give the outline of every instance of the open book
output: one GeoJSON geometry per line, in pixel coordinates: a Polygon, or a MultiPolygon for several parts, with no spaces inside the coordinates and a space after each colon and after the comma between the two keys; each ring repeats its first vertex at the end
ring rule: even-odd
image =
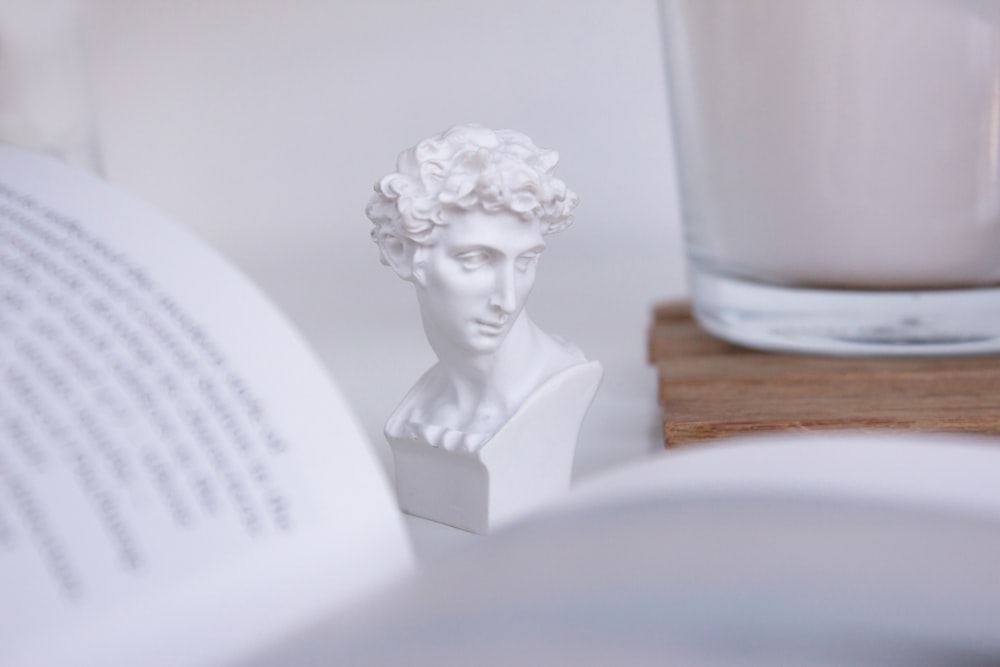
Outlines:
{"type": "Polygon", "coordinates": [[[868,434],[720,446],[668,454],[596,481],[566,504],[570,512],[536,518],[414,576],[411,552],[390,487],[338,393],[292,328],[241,275],[210,250],[154,211],[99,181],[45,158],[0,147],[0,666],[73,665],[336,665],[997,664],[1000,653],[1000,451],[993,442],[879,440],[868,434]]]}
{"type": "Polygon", "coordinates": [[[56,161],[0,146],[0,665],[189,665],[229,663],[272,643],[313,618],[342,608],[413,567],[411,551],[388,481],[339,394],[296,332],[247,279],[206,246],[144,204],[56,161]]]}

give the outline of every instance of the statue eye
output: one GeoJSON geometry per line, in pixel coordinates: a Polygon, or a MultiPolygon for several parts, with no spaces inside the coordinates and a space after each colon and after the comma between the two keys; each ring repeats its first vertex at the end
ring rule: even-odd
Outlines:
{"type": "Polygon", "coordinates": [[[534,266],[537,262],[540,256],[540,252],[532,252],[519,256],[516,261],[516,266],[518,270],[525,271],[534,266]]]}
{"type": "Polygon", "coordinates": [[[484,266],[489,262],[490,258],[489,254],[485,251],[481,250],[472,250],[460,254],[456,256],[463,269],[468,270],[475,270],[484,266]]]}

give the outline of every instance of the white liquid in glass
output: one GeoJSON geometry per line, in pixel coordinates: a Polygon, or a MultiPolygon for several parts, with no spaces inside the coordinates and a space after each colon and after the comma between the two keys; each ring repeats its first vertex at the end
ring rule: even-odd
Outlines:
{"type": "Polygon", "coordinates": [[[1000,2],[959,0],[665,0],[666,46],[690,260],[719,273],[771,284],[839,288],[922,289],[1000,285],[1000,2]]]}

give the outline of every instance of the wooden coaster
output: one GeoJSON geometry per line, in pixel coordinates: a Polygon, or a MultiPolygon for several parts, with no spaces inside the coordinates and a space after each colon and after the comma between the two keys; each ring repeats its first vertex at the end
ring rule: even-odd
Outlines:
{"type": "Polygon", "coordinates": [[[708,440],[729,435],[769,431],[836,429],[898,429],[929,432],[965,432],[1000,435],[1000,356],[889,359],[841,358],[769,353],[742,348],[711,337],[696,324],[686,303],[672,303],[656,307],[649,338],[649,359],[659,370],[659,401],[663,411],[665,443],[669,446],[708,440]]]}

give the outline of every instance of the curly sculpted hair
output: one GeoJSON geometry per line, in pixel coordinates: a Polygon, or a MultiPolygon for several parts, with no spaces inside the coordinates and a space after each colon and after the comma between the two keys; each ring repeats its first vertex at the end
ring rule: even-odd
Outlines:
{"type": "Polygon", "coordinates": [[[557,152],[538,148],[525,134],[511,130],[492,130],[476,125],[460,125],[422,141],[399,155],[395,172],[386,175],[375,184],[375,191],[365,212],[375,226],[371,236],[380,246],[388,236],[402,237],[423,246],[433,243],[432,235],[437,227],[445,225],[444,211],[481,209],[487,212],[510,211],[525,220],[538,219],[542,224],[542,234],[560,232],[572,223],[571,210],[577,205],[577,195],[552,173],[558,161],[557,152]]]}

